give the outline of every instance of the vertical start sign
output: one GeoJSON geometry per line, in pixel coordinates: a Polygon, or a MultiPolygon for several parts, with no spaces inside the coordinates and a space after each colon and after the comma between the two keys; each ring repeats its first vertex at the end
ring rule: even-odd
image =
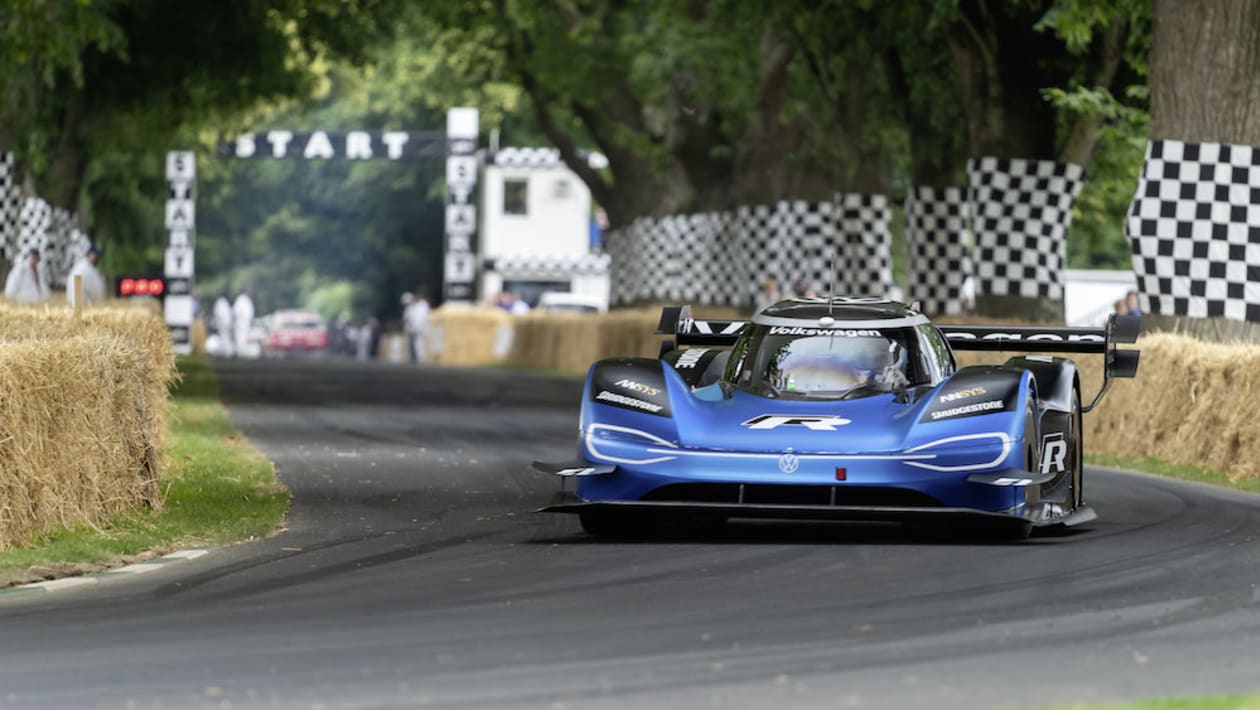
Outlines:
{"type": "Polygon", "coordinates": [[[166,293],[164,301],[165,318],[176,354],[190,354],[192,350],[191,333],[194,315],[192,288],[194,267],[195,217],[195,155],[189,151],[172,151],[167,153],[166,174],[168,185],[168,197],[165,210],[165,224],[168,234],[168,243],[165,256],[166,293]]]}
{"type": "Polygon", "coordinates": [[[476,155],[479,132],[479,111],[474,108],[460,107],[450,109],[447,118],[447,162],[446,166],[447,202],[445,217],[445,230],[443,282],[443,294],[445,302],[466,303],[475,300],[475,285],[477,270],[477,261],[474,244],[476,229],[476,188],[478,164],[476,155]]]}

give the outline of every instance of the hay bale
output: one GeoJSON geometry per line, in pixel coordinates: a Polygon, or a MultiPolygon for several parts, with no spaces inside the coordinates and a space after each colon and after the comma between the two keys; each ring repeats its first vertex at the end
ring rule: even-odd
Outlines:
{"type": "MultiPolygon", "coordinates": [[[[169,411],[168,398],[169,388],[177,376],[169,335],[160,311],[146,304],[110,302],[77,310],[48,306],[25,307],[0,304],[0,348],[35,343],[48,347],[68,339],[81,344],[88,338],[96,349],[104,348],[129,365],[123,370],[86,371],[83,385],[112,392],[115,430],[126,451],[125,457],[113,459],[115,463],[125,461],[125,469],[110,469],[116,477],[130,476],[139,482],[138,494],[130,498],[130,506],[145,502],[156,507],[161,503],[159,485],[167,436],[169,411]]],[[[113,508],[103,507],[100,512],[107,516],[113,508]]],[[[65,496],[78,495],[67,489],[65,496]]]]}
{"type": "Polygon", "coordinates": [[[1181,335],[1155,334],[1138,340],[1143,355],[1137,379],[1116,381],[1098,411],[1086,417],[1089,451],[1156,458],[1169,462],[1191,464],[1227,473],[1233,480],[1260,477],[1260,419],[1254,415],[1256,396],[1260,394],[1260,346],[1204,343],[1181,335]]]}
{"type": "Polygon", "coordinates": [[[0,550],[28,542],[34,536],[57,527],[102,523],[110,516],[144,503],[158,505],[157,467],[151,442],[143,355],[124,336],[101,332],[49,338],[7,339],[0,343],[0,480],[0,550]]]}
{"type": "Polygon", "coordinates": [[[502,338],[511,336],[510,330],[504,330],[511,322],[512,316],[499,308],[445,304],[435,310],[431,316],[430,325],[438,345],[431,360],[436,363],[449,366],[473,366],[490,364],[497,361],[496,351],[501,349],[502,338]]]}

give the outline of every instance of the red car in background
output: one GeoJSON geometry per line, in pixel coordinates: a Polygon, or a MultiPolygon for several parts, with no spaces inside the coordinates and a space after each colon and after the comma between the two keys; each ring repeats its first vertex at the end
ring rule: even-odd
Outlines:
{"type": "Polygon", "coordinates": [[[313,311],[291,309],[277,311],[269,317],[268,332],[263,345],[264,355],[275,356],[302,353],[323,353],[327,351],[329,340],[327,328],[319,314],[313,311]]]}

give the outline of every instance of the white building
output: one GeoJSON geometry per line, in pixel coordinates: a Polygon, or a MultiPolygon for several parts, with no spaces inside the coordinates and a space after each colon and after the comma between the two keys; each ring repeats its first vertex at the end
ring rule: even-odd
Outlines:
{"type": "MultiPolygon", "coordinates": [[[[480,215],[480,252],[482,260],[481,301],[486,301],[503,290],[518,293],[533,306],[541,294],[550,290],[597,297],[606,308],[609,294],[609,257],[592,248],[592,198],[584,182],[564,165],[557,150],[545,148],[506,148],[486,155],[480,215]]],[[[592,154],[592,166],[601,167],[603,156],[592,154]]]]}

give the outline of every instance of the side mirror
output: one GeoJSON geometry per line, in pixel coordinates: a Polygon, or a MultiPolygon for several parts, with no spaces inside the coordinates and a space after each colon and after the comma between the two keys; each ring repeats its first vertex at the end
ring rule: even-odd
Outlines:
{"type": "Polygon", "coordinates": [[[1108,355],[1107,371],[1110,378],[1135,378],[1138,369],[1141,351],[1134,349],[1123,350],[1114,348],[1108,355]]]}

